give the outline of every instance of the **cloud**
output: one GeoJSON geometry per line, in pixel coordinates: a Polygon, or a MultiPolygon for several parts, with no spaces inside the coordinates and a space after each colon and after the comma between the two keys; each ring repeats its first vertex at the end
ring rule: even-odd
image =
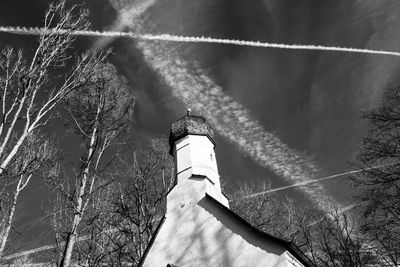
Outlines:
{"type": "MultiPolygon", "coordinates": [[[[289,182],[307,182],[316,174],[320,172],[307,157],[291,149],[275,136],[265,130],[261,123],[254,119],[246,108],[224,92],[222,88],[218,85],[207,75],[196,62],[188,62],[182,59],[180,55],[162,42],[147,42],[139,40],[136,45],[143,53],[146,61],[165,81],[172,89],[175,96],[182,100],[190,99],[190,107],[207,118],[218,133],[234,144],[244,153],[261,165],[272,170],[289,182]]],[[[311,186],[298,187],[323,209],[335,201],[319,183],[311,186]]],[[[134,23],[130,19],[131,30],[140,32],[144,29],[138,29],[138,25],[144,25],[139,20],[134,23]]]]}
{"type": "MultiPolygon", "coordinates": [[[[135,43],[143,52],[146,60],[153,69],[157,70],[179,99],[192,99],[193,108],[207,117],[219,133],[262,166],[267,167],[286,179],[286,181],[303,182],[320,172],[309,159],[300,153],[290,148],[274,135],[266,131],[260,122],[255,119],[246,108],[224,92],[224,90],[206,75],[200,66],[193,61],[189,62],[169,46],[161,41],[188,42],[207,42],[248,46],[303,50],[339,51],[354,53],[372,53],[384,55],[400,55],[399,53],[389,51],[313,45],[291,45],[274,43],[246,41],[201,37],[192,37],[168,35],[136,34],[143,31],[145,22],[139,19],[131,20],[140,17],[156,2],[156,0],[135,2],[138,6],[124,7],[113,30],[128,28],[134,31],[130,33],[114,32],[81,32],[77,34],[117,37],[122,36],[129,36],[140,39],[135,43]],[[146,42],[142,40],[150,40],[153,42],[146,42]]],[[[313,200],[333,201],[321,185],[315,185],[314,188],[302,188],[313,200]]],[[[322,80],[320,74],[313,84],[313,95],[321,95],[313,106],[315,111],[319,107],[324,108],[323,102],[317,102],[325,99],[329,92],[324,92],[319,84],[322,80]]],[[[18,32],[31,31],[36,29],[10,29],[18,32]]],[[[317,69],[324,69],[319,65],[323,65],[324,61],[319,60],[317,65],[317,69]]],[[[317,128],[318,136],[323,136],[317,128]]],[[[313,142],[318,142],[318,138],[314,138],[313,142]]]]}

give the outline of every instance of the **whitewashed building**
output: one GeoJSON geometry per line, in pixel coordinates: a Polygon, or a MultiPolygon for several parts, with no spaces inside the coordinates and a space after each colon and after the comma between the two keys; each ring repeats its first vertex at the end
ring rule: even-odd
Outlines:
{"type": "Polygon", "coordinates": [[[140,265],[148,267],[176,266],[181,267],[198,266],[225,266],[229,267],[244,266],[254,267],[259,266],[267,267],[306,266],[313,266],[309,261],[294,245],[258,230],[229,209],[228,199],[222,194],[214,148],[213,130],[203,117],[187,115],[173,124],[170,136],[171,154],[175,157],[176,173],[176,185],[167,195],[167,211],[147,249],[140,265]]]}

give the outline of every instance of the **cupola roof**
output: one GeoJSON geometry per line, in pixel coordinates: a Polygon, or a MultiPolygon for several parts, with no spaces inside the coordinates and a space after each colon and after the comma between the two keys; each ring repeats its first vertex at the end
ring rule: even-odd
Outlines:
{"type": "Polygon", "coordinates": [[[215,144],[214,139],[214,132],[210,125],[204,117],[192,115],[187,115],[177,120],[177,121],[172,124],[171,130],[169,138],[169,143],[171,148],[170,152],[172,155],[172,149],[174,145],[175,141],[176,141],[188,135],[200,135],[207,136],[213,144],[215,144]]]}

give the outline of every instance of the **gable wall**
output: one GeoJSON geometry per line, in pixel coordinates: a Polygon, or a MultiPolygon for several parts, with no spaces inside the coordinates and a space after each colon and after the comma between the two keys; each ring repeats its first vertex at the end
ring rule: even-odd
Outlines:
{"type": "Polygon", "coordinates": [[[242,266],[282,266],[290,266],[285,255],[285,248],[281,245],[273,242],[262,237],[251,231],[217,206],[205,197],[197,203],[192,203],[181,206],[176,206],[168,210],[165,221],[160,230],[145,260],[144,266],[167,266],[167,264],[172,264],[183,267],[196,266],[225,266],[229,267],[242,266]]]}

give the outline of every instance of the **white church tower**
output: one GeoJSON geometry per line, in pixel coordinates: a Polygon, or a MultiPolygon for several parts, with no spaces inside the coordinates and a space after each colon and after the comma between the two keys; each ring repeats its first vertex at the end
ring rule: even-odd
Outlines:
{"type": "Polygon", "coordinates": [[[212,266],[241,267],[245,266],[260,267],[312,266],[304,255],[291,244],[260,231],[256,229],[229,209],[228,199],[222,194],[218,170],[214,149],[215,145],[213,130],[203,117],[188,115],[173,123],[169,139],[171,152],[175,159],[176,175],[176,183],[167,196],[167,211],[143,256],[139,266],[158,267],[176,266],[181,267],[205,267],[212,266]]]}
{"type": "Polygon", "coordinates": [[[173,123],[170,135],[170,140],[171,154],[175,157],[176,179],[176,188],[168,195],[167,202],[167,208],[171,208],[182,205],[193,205],[200,200],[207,194],[211,196],[227,207],[229,207],[227,198],[222,194],[217,164],[214,149],[215,146],[213,130],[203,117],[189,115],[184,117],[173,123]]]}

